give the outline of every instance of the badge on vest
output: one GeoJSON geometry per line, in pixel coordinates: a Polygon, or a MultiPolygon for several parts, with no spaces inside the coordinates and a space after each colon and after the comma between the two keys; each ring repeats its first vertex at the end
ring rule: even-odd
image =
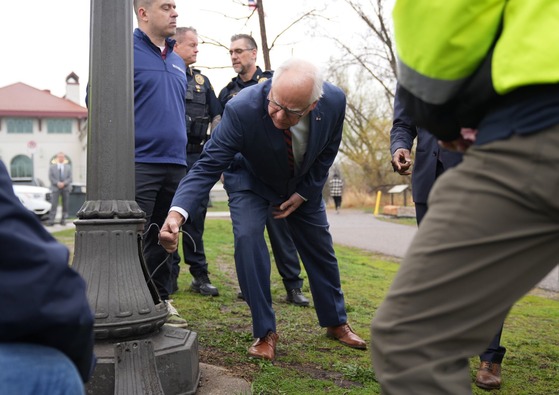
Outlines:
{"type": "Polygon", "coordinates": [[[194,78],[196,82],[197,83],[201,85],[204,85],[205,80],[203,76],[200,74],[195,74],[194,78]]]}
{"type": "Polygon", "coordinates": [[[258,83],[262,83],[266,81],[267,80],[269,79],[266,77],[261,77],[258,79],[258,83]]]}

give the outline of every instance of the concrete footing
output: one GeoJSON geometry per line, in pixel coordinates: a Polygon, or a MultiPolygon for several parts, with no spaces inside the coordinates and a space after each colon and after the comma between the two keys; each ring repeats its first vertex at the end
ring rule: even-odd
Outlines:
{"type": "MultiPolygon", "coordinates": [[[[153,347],[154,359],[159,380],[165,395],[184,395],[196,393],[200,377],[198,354],[198,341],[196,333],[185,329],[172,327],[165,325],[156,333],[141,339],[126,340],[127,345],[135,341],[139,342],[149,339],[153,347]]],[[[96,368],[93,377],[86,386],[86,393],[92,395],[104,395],[115,394],[115,383],[118,379],[114,374],[119,370],[115,368],[115,361],[118,356],[118,349],[122,343],[114,342],[96,342],[95,353],[98,359],[96,368]]]]}

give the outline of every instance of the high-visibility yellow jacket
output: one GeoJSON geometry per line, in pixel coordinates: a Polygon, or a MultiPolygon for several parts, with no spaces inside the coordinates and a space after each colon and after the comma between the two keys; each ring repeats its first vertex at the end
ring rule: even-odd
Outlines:
{"type": "Polygon", "coordinates": [[[555,0],[397,0],[393,13],[394,19],[396,47],[399,59],[399,83],[423,101],[433,104],[443,104],[457,93],[465,82],[478,68],[496,41],[491,61],[491,80],[495,91],[501,96],[521,86],[555,83],[559,82],[559,1],[555,0]]]}
{"type": "MultiPolygon", "coordinates": [[[[478,127],[484,118],[503,102],[526,100],[525,90],[541,89],[545,91],[542,106],[549,106],[555,94],[559,95],[559,0],[397,0],[393,11],[396,47],[399,63],[399,95],[416,125],[424,127],[442,140],[452,140],[459,136],[461,127],[478,127]]],[[[548,126],[559,120],[552,117],[535,124],[534,128],[548,126]]],[[[496,138],[504,138],[508,132],[502,131],[496,138]]],[[[525,125],[515,125],[527,132],[525,125]]],[[[533,110],[538,111],[537,102],[533,110]]]]}

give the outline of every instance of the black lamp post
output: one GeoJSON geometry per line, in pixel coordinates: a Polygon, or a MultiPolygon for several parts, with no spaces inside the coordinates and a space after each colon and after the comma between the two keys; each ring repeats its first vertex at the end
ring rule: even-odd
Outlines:
{"type": "Polygon", "coordinates": [[[86,280],[88,287],[88,300],[95,314],[95,352],[99,360],[93,377],[86,387],[88,394],[187,394],[196,392],[199,376],[197,334],[188,330],[164,326],[167,311],[149,277],[142,255],[142,235],[146,215],[135,202],[134,153],[134,104],[132,26],[132,1],[91,0],[90,59],[87,178],[87,198],[77,215],[73,266],[86,280]]]}

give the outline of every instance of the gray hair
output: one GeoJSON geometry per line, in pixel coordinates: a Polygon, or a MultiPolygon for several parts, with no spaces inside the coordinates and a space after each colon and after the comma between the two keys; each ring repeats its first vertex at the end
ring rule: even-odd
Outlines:
{"type": "Polygon", "coordinates": [[[231,42],[236,41],[242,39],[246,40],[251,48],[252,49],[258,49],[258,47],[255,40],[251,35],[245,34],[236,34],[231,37],[231,42]]]}
{"type": "Polygon", "coordinates": [[[180,43],[184,40],[184,36],[189,32],[191,32],[197,36],[198,34],[196,29],[192,27],[178,27],[177,29],[176,27],[176,32],[171,38],[175,39],[176,41],[180,43]]]}
{"type": "Polygon", "coordinates": [[[307,60],[296,58],[290,58],[279,66],[274,72],[272,80],[272,87],[275,83],[284,72],[295,68],[297,72],[295,79],[291,82],[295,84],[302,83],[310,79],[313,83],[313,87],[311,95],[311,103],[319,100],[323,94],[323,89],[324,79],[322,71],[315,65],[307,60]]]}

